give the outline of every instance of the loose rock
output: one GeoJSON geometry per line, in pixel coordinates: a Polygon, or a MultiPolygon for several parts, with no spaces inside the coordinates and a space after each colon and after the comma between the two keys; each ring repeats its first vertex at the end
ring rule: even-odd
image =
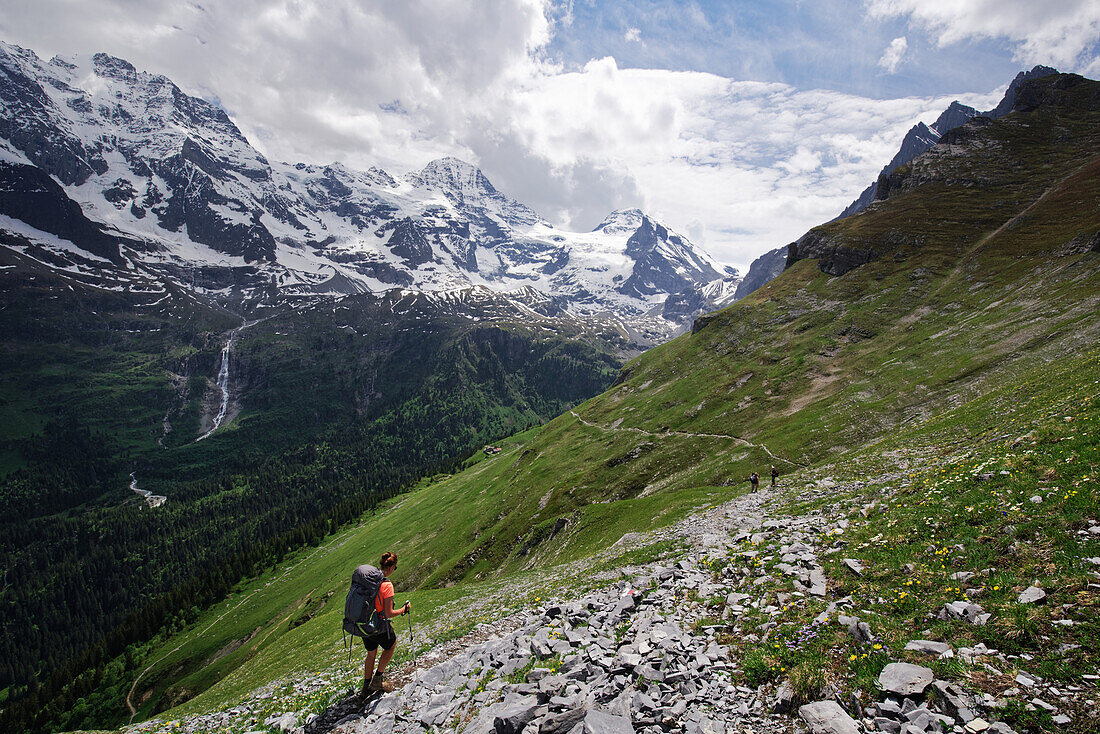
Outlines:
{"type": "Polygon", "coordinates": [[[878,681],[883,690],[905,697],[922,694],[935,677],[932,669],[907,663],[890,663],[881,672],[878,681]]]}

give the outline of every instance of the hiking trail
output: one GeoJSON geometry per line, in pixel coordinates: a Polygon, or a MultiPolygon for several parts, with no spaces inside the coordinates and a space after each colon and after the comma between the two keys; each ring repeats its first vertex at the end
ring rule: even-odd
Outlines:
{"type": "Polygon", "coordinates": [[[738,436],[722,434],[698,433],[675,431],[653,432],[631,427],[621,428],[616,426],[608,427],[585,420],[572,409],[568,412],[579,422],[586,426],[606,432],[629,432],[656,438],[670,436],[717,439],[734,441],[743,446],[758,448],[762,450],[771,458],[794,466],[805,467],[806,465],[775,454],[765,445],[760,443],[754,443],[738,436]]]}

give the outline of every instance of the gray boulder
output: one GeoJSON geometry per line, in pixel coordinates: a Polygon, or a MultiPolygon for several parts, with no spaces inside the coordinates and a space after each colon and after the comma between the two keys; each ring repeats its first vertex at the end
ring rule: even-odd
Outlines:
{"type": "Polygon", "coordinates": [[[980,626],[986,624],[990,618],[990,614],[985,612],[983,608],[978,604],[968,603],[964,601],[956,601],[945,604],[938,616],[942,619],[963,619],[973,625],[980,626]]]}
{"type": "Polygon", "coordinates": [[[934,655],[941,658],[949,658],[955,656],[952,648],[948,643],[925,640],[911,640],[905,645],[905,650],[917,652],[930,655],[934,655]]]}
{"type": "Polygon", "coordinates": [[[810,585],[809,594],[817,596],[825,596],[827,588],[827,581],[823,572],[819,569],[815,569],[810,572],[810,585]]]}
{"type": "Polygon", "coordinates": [[[773,713],[780,714],[784,714],[790,711],[794,701],[794,691],[789,681],[784,681],[777,691],[773,707],[773,713]]]}
{"type": "Polygon", "coordinates": [[[934,674],[931,669],[921,666],[905,663],[890,663],[881,672],[878,681],[883,690],[902,696],[921,695],[934,678],[934,674]]]}
{"type": "Polygon", "coordinates": [[[571,734],[634,734],[634,730],[629,718],[591,709],[585,714],[584,719],[571,729],[571,734]]]}
{"type": "Polygon", "coordinates": [[[856,559],[846,558],[841,561],[851,572],[857,576],[863,576],[864,572],[864,569],[861,563],[856,559]]]}
{"type": "Polygon", "coordinates": [[[899,734],[902,726],[900,722],[890,719],[882,717],[875,717],[874,722],[876,731],[884,732],[887,734],[899,734]]]}
{"type": "Polygon", "coordinates": [[[804,705],[799,708],[799,715],[806,723],[814,734],[859,734],[858,724],[834,701],[820,701],[804,705]]]}
{"type": "Polygon", "coordinates": [[[292,712],[285,713],[274,722],[274,726],[282,732],[288,732],[294,730],[298,725],[298,718],[296,714],[292,712]]]}
{"type": "Polygon", "coordinates": [[[585,717],[587,710],[582,707],[549,716],[540,723],[539,730],[539,734],[566,734],[580,724],[585,717]]]}

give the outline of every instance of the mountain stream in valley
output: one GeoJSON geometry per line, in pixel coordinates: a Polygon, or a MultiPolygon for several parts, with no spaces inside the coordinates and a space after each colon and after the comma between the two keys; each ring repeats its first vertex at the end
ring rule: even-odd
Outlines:
{"type": "Polygon", "coordinates": [[[139,488],[135,473],[131,471],[129,488],[138,495],[143,498],[144,501],[149,507],[154,508],[159,506],[165,502],[167,498],[165,496],[155,495],[150,491],[139,488]]]}

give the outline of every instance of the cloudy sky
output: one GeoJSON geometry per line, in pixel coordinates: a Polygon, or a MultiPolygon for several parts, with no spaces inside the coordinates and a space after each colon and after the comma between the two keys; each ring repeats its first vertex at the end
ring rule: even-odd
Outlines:
{"type": "Polygon", "coordinates": [[[457,155],[479,165],[500,190],[523,201],[559,226],[589,230],[614,208],[641,206],[725,261],[743,268],[758,254],[793,240],[812,226],[832,218],[866,186],[893,154],[906,130],[919,120],[930,122],[954,99],[989,110],[1016,72],[1040,63],[1100,77],[1100,3],[1090,0],[452,0],[44,0],[3,0],[0,37],[49,56],[103,51],[128,59],[141,69],[167,75],[187,91],[222,104],[257,148],[271,159],[382,167],[400,174],[441,155],[457,155]]]}

